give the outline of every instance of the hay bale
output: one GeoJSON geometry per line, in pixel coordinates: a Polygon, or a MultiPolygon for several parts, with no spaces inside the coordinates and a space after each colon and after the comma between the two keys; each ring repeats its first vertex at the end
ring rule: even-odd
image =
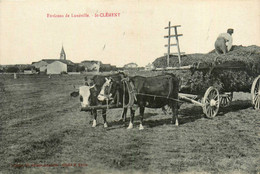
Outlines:
{"type": "MultiPolygon", "coordinates": [[[[204,93],[209,86],[214,86],[218,88],[221,92],[237,92],[241,91],[245,92],[249,92],[253,81],[260,73],[260,47],[252,45],[254,46],[242,47],[244,46],[233,46],[230,52],[224,55],[217,56],[214,50],[213,50],[207,54],[191,54],[182,56],[182,66],[191,65],[198,63],[202,63],[210,65],[214,64],[217,67],[222,67],[222,69],[216,68],[209,72],[209,70],[204,70],[192,72],[190,71],[171,71],[175,74],[182,79],[183,86],[181,92],[189,93],[194,94],[204,93]],[[233,67],[235,66],[241,67],[241,69],[229,69],[229,67],[233,67]]],[[[162,68],[166,67],[167,57],[163,56],[156,59],[153,63],[156,68],[162,68]]],[[[179,65],[177,56],[170,56],[170,66],[177,66],[179,65]]]]}

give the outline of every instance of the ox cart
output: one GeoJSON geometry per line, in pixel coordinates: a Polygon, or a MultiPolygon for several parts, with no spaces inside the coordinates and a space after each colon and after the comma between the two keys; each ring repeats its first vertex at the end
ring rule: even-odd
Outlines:
{"type": "MultiPolygon", "coordinates": [[[[198,94],[188,90],[186,85],[181,85],[180,89],[178,102],[187,102],[192,103],[201,107],[202,107],[203,111],[207,118],[211,118],[215,117],[218,113],[220,107],[227,107],[232,100],[233,96],[233,92],[239,92],[240,89],[236,90],[230,87],[229,83],[226,83],[224,89],[221,89],[213,83],[209,84],[207,88],[199,90],[198,94]]],[[[191,72],[192,74],[195,72],[200,72],[204,74],[208,74],[210,76],[215,73],[226,71],[242,71],[246,70],[244,66],[240,64],[219,64],[213,63],[215,64],[201,63],[195,63],[195,64],[187,66],[178,67],[158,68],[155,70],[163,73],[167,73],[178,74],[180,79],[186,78],[181,75],[184,74],[188,74],[185,72],[191,72]],[[185,73],[179,73],[180,71],[185,73]]],[[[246,85],[246,87],[241,91],[246,92],[251,92],[252,98],[252,103],[255,109],[260,109],[260,75],[256,76],[253,76],[246,82],[251,83],[246,85]]],[[[90,111],[93,109],[104,109],[121,108],[125,108],[129,106],[133,106],[133,101],[136,95],[137,94],[133,93],[128,96],[132,98],[131,103],[126,104],[124,103],[110,103],[108,102],[104,105],[84,107],[81,108],[81,111],[90,111]]],[[[126,86],[132,86],[126,83],[126,86]]],[[[155,95],[152,97],[161,97],[155,95]]],[[[196,85],[200,85],[198,81],[196,85]]],[[[130,91],[132,89],[127,89],[130,91]]]]}
{"type": "MultiPolygon", "coordinates": [[[[215,117],[218,113],[220,107],[225,107],[229,105],[233,98],[233,92],[240,92],[238,91],[233,91],[232,88],[226,86],[227,89],[220,89],[212,84],[208,87],[203,95],[203,90],[198,94],[183,93],[182,91],[185,91],[185,85],[180,87],[179,100],[195,104],[196,105],[201,106],[206,117],[211,118],[215,117]],[[230,91],[226,90],[229,89],[230,91]]],[[[164,71],[170,72],[178,75],[178,71],[188,71],[188,70],[193,72],[198,71],[209,74],[209,76],[215,71],[219,72],[220,71],[240,71],[244,72],[245,68],[243,64],[217,64],[199,63],[195,63],[195,64],[187,66],[178,67],[158,68],[155,70],[164,71]]],[[[246,82],[250,83],[245,86],[248,86],[241,91],[245,92],[251,92],[252,104],[255,109],[260,109],[260,75],[253,76],[246,82]]],[[[178,76],[182,79],[182,73],[178,76]]]]}

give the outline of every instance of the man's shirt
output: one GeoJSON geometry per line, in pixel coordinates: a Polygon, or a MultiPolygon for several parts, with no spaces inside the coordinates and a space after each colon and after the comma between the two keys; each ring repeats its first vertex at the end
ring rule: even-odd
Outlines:
{"type": "Polygon", "coordinates": [[[222,33],[217,37],[220,38],[224,38],[226,42],[227,47],[227,51],[231,51],[230,50],[232,46],[233,39],[231,35],[228,33],[222,33]]]}

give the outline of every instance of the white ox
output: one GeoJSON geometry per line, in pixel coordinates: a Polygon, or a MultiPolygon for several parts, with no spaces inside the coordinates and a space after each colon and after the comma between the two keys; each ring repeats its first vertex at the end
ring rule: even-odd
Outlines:
{"type": "Polygon", "coordinates": [[[109,79],[105,78],[106,81],[105,82],[102,87],[100,92],[97,98],[98,98],[99,101],[103,101],[112,99],[111,96],[112,96],[111,92],[107,97],[105,94],[105,89],[108,87],[110,87],[111,79],[109,79]]]}
{"type": "MultiPolygon", "coordinates": [[[[88,107],[90,104],[89,100],[90,96],[91,92],[90,94],[90,89],[95,87],[95,85],[91,86],[83,86],[79,87],[79,93],[81,105],[83,107],[88,107]]],[[[96,117],[94,117],[92,127],[96,127],[97,126],[97,122],[96,117]]],[[[105,128],[108,127],[107,123],[105,120],[104,125],[105,128]]],[[[97,112],[95,109],[93,112],[97,112]]],[[[93,113],[96,114],[98,113],[93,113]]],[[[98,99],[100,99],[99,97],[98,99]]]]}
{"type": "Polygon", "coordinates": [[[89,105],[90,89],[94,87],[94,85],[92,86],[83,86],[79,87],[79,94],[82,108],[83,107],[88,107],[89,105]]]}

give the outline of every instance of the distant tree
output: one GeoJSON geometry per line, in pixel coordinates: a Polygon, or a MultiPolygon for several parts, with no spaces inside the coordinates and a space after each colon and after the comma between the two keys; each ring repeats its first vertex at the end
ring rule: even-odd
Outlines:
{"type": "Polygon", "coordinates": [[[67,66],[67,72],[72,72],[76,70],[77,69],[73,66],[67,66]]]}
{"type": "Polygon", "coordinates": [[[10,66],[12,67],[8,67],[6,70],[6,72],[11,73],[15,73],[19,72],[19,68],[15,66],[10,66]]]}
{"type": "Polygon", "coordinates": [[[83,66],[79,66],[79,71],[77,72],[84,72],[85,71],[85,67],[83,66]]]}
{"type": "Polygon", "coordinates": [[[109,64],[101,64],[100,67],[99,71],[102,72],[116,71],[117,70],[116,66],[113,66],[109,64]]]}
{"type": "Polygon", "coordinates": [[[21,71],[28,70],[32,70],[36,68],[34,67],[29,65],[27,66],[26,66],[22,68],[21,67],[21,71]]]}

